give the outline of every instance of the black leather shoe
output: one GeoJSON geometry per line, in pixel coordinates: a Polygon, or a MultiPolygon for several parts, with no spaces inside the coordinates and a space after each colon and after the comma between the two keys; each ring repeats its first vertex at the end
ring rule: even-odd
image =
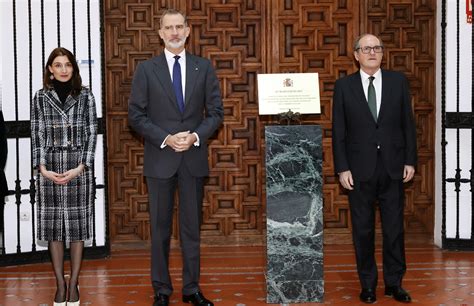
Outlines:
{"type": "Polygon", "coordinates": [[[185,303],[191,303],[195,306],[214,306],[214,304],[203,296],[202,292],[199,291],[191,295],[183,295],[182,300],[185,303]]]}
{"type": "Polygon", "coordinates": [[[402,287],[398,286],[390,286],[385,288],[385,295],[393,297],[394,299],[400,302],[406,303],[410,303],[411,302],[411,298],[408,292],[405,291],[402,287]]]}
{"type": "Polygon", "coordinates": [[[156,296],[155,294],[153,306],[168,306],[169,304],[169,296],[164,294],[157,294],[156,296]]]}
{"type": "Polygon", "coordinates": [[[374,289],[362,289],[362,290],[359,297],[362,302],[366,303],[371,304],[376,302],[376,294],[374,289]]]}

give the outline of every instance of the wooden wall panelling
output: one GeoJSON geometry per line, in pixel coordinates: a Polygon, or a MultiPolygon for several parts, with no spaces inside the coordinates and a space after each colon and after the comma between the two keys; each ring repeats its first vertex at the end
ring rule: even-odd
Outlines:
{"type": "MultiPolygon", "coordinates": [[[[357,70],[352,53],[352,42],[362,32],[379,33],[387,47],[385,67],[406,72],[411,83],[417,128],[420,160],[414,182],[407,185],[406,214],[407,230],[413,232],[431,232],[433,219],[434,123],[434,69],[435,1],[384,1],[368,0],[320,1],[298,0],[223,1],[213,0],[140,1],[108,0],[104,3],[105,19],[105,52],[107,87],[107,110],[110,216],[111,241],[115,242],[148,240],[149,234],[147,188],[142,176],[143,158],[143,140],[128,128],[127,109],[132,76],[137,63],[160,53],[162,48],[158,34],[160,13],[166,7],[175,7],[187,13],[192,32],[187,47],[190,52],[211,59],[220,81],[224,104],[225,120],[223,125],[210,141],[209,148],[210,174],[205,190],[202,236],[206,244],[260,244],[264,242],[265,217],[264,125],[276,123],[274,116],[258,116],[257,85],[257,73],[302,72],[319,72],[321,94],[321,115],[304,116],[304,124],[320,124],[323,128],[324,219],[326,243],[351,242],[350,218],[346,193],[340,186],[334,173],[331,142],[332,94],[335,79],[357,70]],[[433,39],[423,39],[427,35],[433,39]]],[[[173,238],[180,238],[174,218],[173,238]]]]}
{"type": "Polygon", "coordinates": [[[334,173],[334,168],[332,158],[331,125],[332,119],[332,98],[335,79],[353,72],[357,69],[353,59],[352,42],[359,33],[359,5],[357,1],[302,1],[278,1],[276,7],[272,11],[272,36],[274,40],[272,54],[271,72],[317,72],[319,76],[319,82],[321,101],[321,115],[303,116],[304,124],[320,124],[323,129],[323,166],[324,182],[323,191],[324,207],[325,243],[351,243],[350,219],[347,196],[334,173]]]}
{"type": "Polygon", "coordinates": [[[225,112],[225,121],[214,139],[209,143],[210,176],[205,191],[202,235],[204,243],[223,244],[244,243],[261,244],[263,239],[264,221],[264,206],[262,202],[262,163],[260,143],[258,109],[256,94],[256,75],[264,71],[266,36],[264,1],[239,1],[222,3],[222,1],[196,1],[192,6],[188,6],[186,10],[192,30],[188,47],[189,52],[211,59],[220,80],[225,112]]]}
{"type": "Polygon", "coordinates": [[[111,242],[126,241],[139,241],[149,239],[149,228],[148,205],[146,185],[142,176],[143,158],[143,140],[130,130],[127,117],[128,101],[134,71],[138,63],[159,53],[161,49],[158,33],[158,17],[161,9],[165,6],[156,1],[143,1],[139,4],[135,1],[118,1],[108,0],[104,2],[105,38],[105,59],[107,90],[107,111],[109,196],[110,201],[109,210],[111,242]]]}

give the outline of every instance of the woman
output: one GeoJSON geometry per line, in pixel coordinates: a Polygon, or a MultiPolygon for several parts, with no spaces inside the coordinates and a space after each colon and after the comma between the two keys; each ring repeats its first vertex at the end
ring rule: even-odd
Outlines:
{"type": "Polygon", "coordinates": [[[37,212],[38,220],[37,239],[47,241],[57,285],[54,301],[54,306],[67,305],[79,305],[78,279],[81,266],[84,241],[92,238],[92,214],[94,195],[94,182],[93,171],[94,157],[97,134],[97,123],[95,101],[91,91],[83,86],[77,63],[71,52],[64,48],[56,48],[51,53],[44,69],[43,86],[36,94],[32,102],[31,115],[32,147],[33,167],[38,168],[37,187],[37,212]],[[64,274],[64,242],[70,243],[71,263],[71,273],[68,286],[66,284],[64,274]]]}

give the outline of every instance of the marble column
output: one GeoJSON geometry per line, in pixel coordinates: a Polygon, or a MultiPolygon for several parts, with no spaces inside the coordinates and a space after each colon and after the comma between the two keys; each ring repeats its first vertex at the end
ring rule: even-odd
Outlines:
{"type": "Polygon", "coordinates": [[[266,161],[266,194],[267,216],[267,271],[266,275],[267,289],[267,303],[322,302],[324,291],[323,266],[323,234],[322,171],[322,132],[320,126],[310,125],[301,125],[297,126],[269,126],[265,127],[266,161]]]}

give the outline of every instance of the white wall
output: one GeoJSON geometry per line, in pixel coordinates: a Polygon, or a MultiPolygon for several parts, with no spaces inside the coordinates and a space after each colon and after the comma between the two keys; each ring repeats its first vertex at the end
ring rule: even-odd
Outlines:
{"type": "MultiPolygon", "coordinates": [[[[437,99],[436,150],[435,154],[436,158],[435,171],[436,175],[435,184],[436,188],[435,197],[435,217],[434,240],[437,245],[441,247],[442,206],[441,189],[442,185],[441,158],[441,25],[441,0],[438,0],[437,33],[437,79],[436,83],[437,99]]],[[[460,60],[459,71],[459,112],[472,112],[471,105],[471,66],[472,60],[471,45],[472,25],[466,22],[466,2],[461,0],[459,13],[460,19],[460,39],[459,56],[460,60]]],[[[456,65],[457,55],[457,31],[456,0],[447,0],[447,20],[446,38],[446,112],[456,112],[456,77],[457,69],[456,65]]],[[[460,130],[460,138],[457,137],[455,129],[446,129],[446,177],[454,178],[457,165],[456,154],[458,138],[460,154],[459,163],[462,178],[470,178],[469,170],[473,168],[471,164],[471,142],[471,131],[466,129],[460,130]]],[[[459,230],[460,238],[470,238],[471,228],[471,198],[470,185],[465,183],[461,185],[460,197],[459,230]]],[[[446,183],[446,238],[454,238],[456,234],[456,196],[454,183],[446,183]]]]}
{"type": "MultiPolygon", "coordinates": [[[[32,23],[32,57],[30,61],[29,48],[29,31],[28,0],[16,0],[16,24],[17,30],[16,41],[17,45],[18,119],[15,114],[15,90],[13,24],[13,0],[0,0],[0,83],[3,87],[0,98],[3,103],[3,112],[6,121],[29,120],[30,116],[30,98],[42,85],[43,60],[45,63],[49,54],[58,45],[57,30],[57,0],[44,0],[44,21],[45,59],[42,58],[41,7],[41,1],[35,0],[31,1],[32,23]],[[30,63],[32,63],[32,86],[29,85],[30,73],[30,63]]],[[[18,151],[20,161],[18,174],[22,189],[29,189],[31,175],[30,138],[19,139],[18,147],[15,139],[8,139],[9,154],[5,170],[10,190],[14,188],[17,177],[16,164],[16,155],[18,151]]],[[[92,85],[93,93],[96,99],[98,118],[102,117],[102,91],[100,25],[100,9],[98,0],[91,0],[91,58],[93,62],[92,69],[92,85]]],[[[90,86],[88,58],[87,1],[75,1],[76,25],[76,57],[79,63],[84,86],[90,86]]],[[[5,227],[6,253],[16,253],[17,239],[17,208],[15,196],[10,196],[6,198],[5,217],[5,227]]],[[[61,0],[60,9],[61,46],[73,51],[72,0],[61,0]]],[[[96,239],[97,245],[101,246],[105,244],[105,197],[104,190],[97,190],[96,211],[96,239]]],[[[104,151],[103,136],[99,134],[97,146],[95,167],[97,184],[104,184],[104,151]]],[[[30,251],[32,244],[32,234],[31,221],[20,221],[20,236],[22,252],[30,251]]],[[[32,215],[29,194],[21,197],[20,211],[32,215]]]]}

